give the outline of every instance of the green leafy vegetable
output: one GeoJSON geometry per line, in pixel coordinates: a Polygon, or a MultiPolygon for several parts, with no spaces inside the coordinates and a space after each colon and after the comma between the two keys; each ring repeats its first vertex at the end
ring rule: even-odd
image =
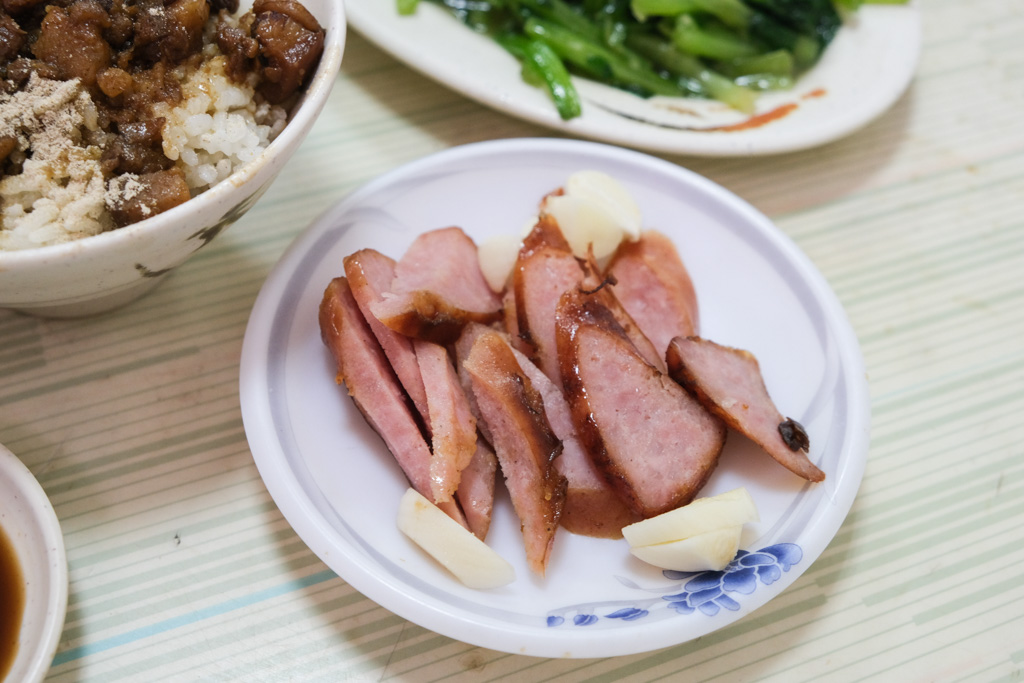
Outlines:
{"type": "MultiPolygon", "coordinates": [[[[643,96],[692,96],[716,99],[744,113],[753,112],[758,90],[789,88],[802,72],[813,66],[841,26],[842,16],[865,4],[905,4],[909,0],[428,0],[444,7],[474,31],[490,35],[521,62],[523,81],[547,90],[561,118],[568,120],[581,114],[581,101],[569,73],[590,78],[643,96]]],[[[404,15],[415,13],[419,0],[396,0],[398,12],[404,15]]]]}

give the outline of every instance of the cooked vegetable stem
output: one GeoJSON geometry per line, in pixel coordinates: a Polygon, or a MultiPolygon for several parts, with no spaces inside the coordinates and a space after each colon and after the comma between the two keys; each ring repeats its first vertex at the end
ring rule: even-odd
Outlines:
{"type": "MultiPolygon", "coordinates": [[[[432,0],[477,32],[489,34],[520,62],[523,81],[546,90],[564,121],[582,113],[581,99],[569,74],[579,75],[644,96],[714,98],[743,113],[754,113],[758,91],[789,88],[804,71],[812,67],[840,28],[843,17],[864,4],[906,4],[909,0],[432,0]]],[[[404,15],[415,13],[419,0],[396,0],[398,12],[404,15]]]]}

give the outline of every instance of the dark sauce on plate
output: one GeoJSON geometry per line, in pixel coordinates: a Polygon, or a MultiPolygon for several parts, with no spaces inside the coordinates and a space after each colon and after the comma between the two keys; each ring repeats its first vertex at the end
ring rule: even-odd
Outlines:
{"type": "Polygon", "coordinates": [[[13,545],[4,530],[0,527],[0,680],[3,680],[11,668],[18,651],[18,640],[25,600],[25,587],[21,569],[13,545]]]}

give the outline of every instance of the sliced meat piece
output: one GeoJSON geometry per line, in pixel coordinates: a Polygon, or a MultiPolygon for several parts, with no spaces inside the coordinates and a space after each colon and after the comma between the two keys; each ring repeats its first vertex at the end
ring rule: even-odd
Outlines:
{"type": "Polygon", "coordinates": [[[692,501],[714,469],[725,442],[725,424],[708,412],[680,386],[641,358],[609,311],[595,297],[569,291],[559,303],[557,336],[564,390],[577,431],[591,459],[634,512],[646,519],[692,501]]]}
{"type": "Polygon", "coordinates": [[[498,461],[492,449],[482,439],[478,439],[476,452],[469,464],[463,471],[456,497],[464,513],[470,529],[480,540],[485,540],[488,532],[492,517],[498,461]]]}
{"type": "Polygon", "coordinates": [[[454,367],[445,347],[421,340],[413,340],[415,352],[426,393],[431,431],[432,456],[430,466],[432,500],[436,503],[450,501],[459,486],[462,471],[469,463],[476,451],[476,421],[454,367]]]}
{"type": "MultiPolygon", "coordinates": [[[[345,278],[335,278],[326,289],[319,310],[319,320],[322,339],[332,354],[338,366],[336,381],[345,383],[351,398],[369,424],[381,437],[416,490],[426,497],[431,496],[430,473],[431,454],[405,400],[405,396],[380,347],[359,310],[345,278]]],[[[464,517],[454,501],[437,506],[468,529],[464,517]]]]}
{"type": "Polygon", "coordinates": [[[727,424],[757,443],[777,461],[792,472],[809,481],[819,482],[825,479],[825,473],[812,463],[807,456],[809,440],[803,428],[798,422],[782,416],[768,394],[757,359],[750,352],[725,346],[697,337],[673,339],[668,348],[667,359],[671,376],[711,411],[723,419],[727,424]]]}
{"type": "Polygon", "coordinates": [[[644,332],[621,303],[613,290],[614,278],[602,276],[593,255],[591,253],[583,265],[586,275],[581,286],[581,292],[591,296],[609,311],[632,344],[645,360],[663,373],[666,369],[664,359],[644,332]]]}
{"type": "Polygon", "coordinates": [[[529,348],[525,342],[519,338],[519,331],[515,301],[515,292],[513,287],[508,287],[502,295],[503,318],[502,320],[505,330],[509,335],[513,345],[516,349],[524,353],[528,352],[529,348]]]}
{"type": "Polygon", "coordinates": [[[549,248],[571,253],[571,246],[564,236],[557,222],[551,215],[541,214],[533,228],[523,241],[520,254],[526,255],[540,249],[549,248]]]}
{"type": "Polygon", "coordinates": [[[577,259],[570,250],[555,220],[545,214],[524,241],[513,272],[513,289],[515,296],[517,338],[516,347],[528,355],[556,384],[560,384],[559,365],[554,340],[554,312],[560,295],[571,288],[580,288],[598,297],[613,314],[641,354],[660,371],[665,369],[663,358],[618,300],[592,257],[586,260],[577,259]]]}
{"type": "Polygon", "coordinates": [[[411,339],[392,330],[377,319],[371,311],[372,306],[383,299],[394,279],[396,264],[394,260],[373,249],[363,249],[345,257],[343,263],[349,285],[363,315],[381,346],[397,376],[422,418],[426,421],[429,429],[429,416],[426,393],[411,339]]]}
{"type": "Polygon", "coordinates": [[[471,375],[465,366],[465,362],[469,355],[476,341],[481,335],[495,331],[494,328],[477,323],[469,323],[464,328],[459,338],[453,346],[456,369],[470,406],[472,414],[476,417],[478,430],[488,443],[493,443],[493,439],[487,427],[486,422],[482,420],[480,414],[472,388],[471,375]]]}
{"type": "Polygon", "coordinates": [[[444,344],[455,342],[464,325],[471,321],[487,323],[501,319],[501,299],[490,288],[480,270],[476,245],[461,229],[453,227],[423,233],[417,237],[396,266],[396,277],[384,299],[371,307],[374,315],[392,329],[404,335],[444,344]]]}
{"type": "Polygon", "coordinates": [[[550,247],[529,250],[524,245],[513,271],[513,289],[515,296],[516,326],[518,330],[516,345],[556,383],[560,382],[558,357],[555,342],[555,309],[562,294],[579,286],[584,274],[576,258],[568,251],[550,247]]]}
{"type": "Polygon", "coordinates": [[[549,558],[565,498],[566,482],[552,464],[561,451],[561,444],[552,432],[545,415],[542,397],[522,371],[509,345],[498,332],[479,335],[465,362],[481,417],[486,422],[514,509],[521,522],[527,561],[532,571],[543,576],[549,558]]]}
{"type": "Polygon", "coordinates": [[[522,370],[541,394],[549,423],[555,435],[562,443],[562,453],[555,461],[555,467],[567,480],[566,498],[560,522],[563,527],[573,533],[600,538],[620,538],[622,527],[640,520],[625,504],[589,458],[577,436],[570,410],[560,387],[555,384],[523,354],[516,351],[516,357],[522,370]]]}
{"type": "Polygon", "coordinates": [[[464,510],[471,528],[477,536],[483,539],[489,528],[493,504],[495,480],[498,463],[490,444],[492,437],[485,422],[481,418],[472,387],[471,375],[464,366],[464,362],[469,355],[476,340],[480,335],[495,331],[490,327],[477,323],[468,323],[453,347],[457,372],[472,413],[475,417],[478,432],[477,451],[470,463],[463,472],[456,496],[464,510]]]}
{"type": "Polygon", "coordinates": [[[649,230],[642,233],[638,240],[621,242],[605,271],[615,279],[614,293],[625,309],[653,344],[660,358],[664,358],[669,342],[675,337],[696,335],[698,330],[698,305],[693,283],[671,240],[659,232],[649,230]]]}

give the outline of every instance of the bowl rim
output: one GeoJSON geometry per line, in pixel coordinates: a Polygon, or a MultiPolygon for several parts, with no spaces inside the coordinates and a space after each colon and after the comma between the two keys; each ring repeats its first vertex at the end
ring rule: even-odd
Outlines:
{"type": "Polygon", "coordinates": [[[5,529],[15,550],[23,575],[32,572],[33,577],[45,576],[47,581],[43,591],[45,597],[29,615],[31,605],[27,600],[19,634],[19,644],[24,647],[25,630],[31,615],[40,624],[28,635],[35,638],[34,647],[17,651],[10,673],[21,673],[24,681],[33,683],[43,680],[50,668],[63,630],[68,600],[68,568],[62,530],[55,512],[44,490],[24,463],[8,449],[0,443],[0,480],[11,487],[23,501],[18,518],[26,526],[40,532],[40,536],[30,538],[19,546],[35,545],[48,565],[44,568],[36,565],[28,566],[23,550],[19,551],[18,541],[5,529]]]}
{"type": "Polygon", "coordinates": [[[176,222],[190,213],[201,212],[240,190],[266,166],[265,162],[304,137],[314,123],[329,95],[339,71],[346,41],[347,23],[343,0],[324,0],[323,5],[328,15],[319,19],[325,28],[324,50],[316,71],[283,130],[256,158],[233,171],[231,175],[186,202],[150,218],[119,228],[65,242],[18,250],[0,250],[0,270],[29,264],[39,259],[47,260],[73,257],[87,250],[101,250],[107,245],[131,242],[160,229],[164,224],[176,222]]]}

